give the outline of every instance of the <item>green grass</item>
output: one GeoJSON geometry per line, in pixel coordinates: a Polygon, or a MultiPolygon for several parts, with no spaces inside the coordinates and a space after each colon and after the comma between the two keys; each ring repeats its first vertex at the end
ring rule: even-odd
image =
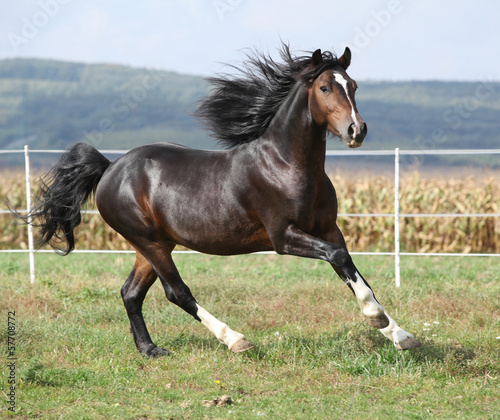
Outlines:
{"type": "MultiPolygon", "coordinates": [[[[144,312],[153,340],[173,353],[160,359],[147,359],[136,352],[118,290],[133,266],[134,256],[72,255],[64,258],[45,254],[37,255],[37,284],[29,284],[27,255],[1,254],[0,259],[0,308],[3,320],[2,339],[6,350],[7,311],[16,311],[17,349],[16,415],[20,418],[123,419],[189,418],[282,419],[330,418],[495,419],[500,411],[500,307],[500,262],[493,258],[443,258],[405,257],[402,261],[402,289],[394,288],[391,257],[354,257],[384,307],[402,327],[414,334],[424,344],[419,349],[399,353],[380,333],[364,322],[354,297],[325,263],[289,257],[267,256],[216,257],[185,255],[175,257],[180,273],[201,304],[256,345],[254,351],[233,355],[203,327],[180,309],[168,303],[159,284],[155,284],[146,298],[144,312]],[[225,394],[232,396],[232,404],[225,407],[205,407],[200,402],[225,394]]],[[[7,354],[2,348],[2,392],[7,393],[7,354]]],[[[10,414],[3,396],[0,415],[10,414]]]]}

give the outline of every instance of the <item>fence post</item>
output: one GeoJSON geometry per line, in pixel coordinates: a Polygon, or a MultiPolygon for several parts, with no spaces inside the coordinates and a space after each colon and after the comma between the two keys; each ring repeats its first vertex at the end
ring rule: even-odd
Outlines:
{"type": "Polygon", "coordinates": [[[399,190],[400,187],[399,182],[399,148],[395,148],[395,181],[394,204],[394,225],[395,241],[395,281],[396,287],[400,288],[400,224],[399,226],[400,218],[399,213],[400,215],[399,190]]]}
{"type": "Polygon", "coordinates": [[[27,215],[27,220],[29,256],[30,272],[30,280],[32,284],[35,283],[35,269],[34,246],[33,231],[31,211],[31,194],[30,171],[29,149],[28,145],[24,145],[25,161],[26,188],[27,215]]]}

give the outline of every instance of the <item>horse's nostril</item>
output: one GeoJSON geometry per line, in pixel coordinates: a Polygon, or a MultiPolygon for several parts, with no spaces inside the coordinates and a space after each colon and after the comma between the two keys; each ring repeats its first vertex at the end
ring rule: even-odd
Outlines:
{"type": "Polygon", "coordinates": [[[354,131],[355,125],[353,122],[348,128],[348,133],[349,137],[354,138],[354,131]]]}
{"type": "Polygon", "coordinates": [[[364,122],[361,128],[361,133],[363,137],[365,137],[367,133],[367,124],[365,123],[364,122]]]}

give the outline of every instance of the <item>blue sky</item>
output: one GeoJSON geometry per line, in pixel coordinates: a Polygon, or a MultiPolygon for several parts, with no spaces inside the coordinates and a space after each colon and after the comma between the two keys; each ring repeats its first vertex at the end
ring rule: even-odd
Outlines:
{"type": "Polygon", "coordinates": [[[289,42],[295,52],[318,48],[333,50],[341,54],[347,44],[354,51],[350,76],[365,80],[500,80],[500,23],[500,2],[489,0],[466,1],[462,0],[360,0],[356,1],[320,0],[295,1],[289,0],[143,0],[19,0],[4,7],[0,19],[0,58],[15,57],[32,57],[84,62],[105,62],[164,69],[193,74],[208,75],[225,70],[221,63],[237,64],[242,61],[244,48],[254,47],[275,55],[281,40],[289,42]]]}

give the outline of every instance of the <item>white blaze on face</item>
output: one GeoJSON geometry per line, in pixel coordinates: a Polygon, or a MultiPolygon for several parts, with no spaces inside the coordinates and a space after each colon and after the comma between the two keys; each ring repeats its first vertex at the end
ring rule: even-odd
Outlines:
{"type": "Polygon", "coordinates": [[[347,98],[351,107],[351,114],[354,124],[358,127],[360,127],[360,124],[356,116],[356,112],[355,111],[354,106],[349,95],[348,88],[347,84],[348,84],[347,80],[339,73],[334,73],[334,78],[336,82],[340,84],[343,88],[345,92],[347,98]]]}

